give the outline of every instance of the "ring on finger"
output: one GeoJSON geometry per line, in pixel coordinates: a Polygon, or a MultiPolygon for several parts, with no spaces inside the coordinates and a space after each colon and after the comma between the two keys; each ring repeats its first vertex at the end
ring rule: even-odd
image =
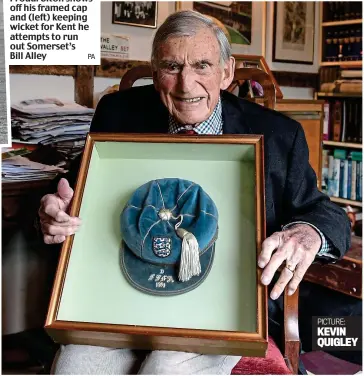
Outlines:
{"type": "Polygon", "coordinates": [[[285,268],[289,270],[293,275],[295,271],[295,267],[289,264],[286,264],[285,268]]]}

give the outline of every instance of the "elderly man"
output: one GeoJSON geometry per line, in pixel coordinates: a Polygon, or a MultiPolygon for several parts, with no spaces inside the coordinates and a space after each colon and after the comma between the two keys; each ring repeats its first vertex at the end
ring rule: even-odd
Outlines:
{"type": "MultiPolygon", "coordinates": [[[[276,300],[288,284],[289,294],[294,293],[308,268],[315,259],[329,260],[339,258],[348,250],[350,234],[348,219],[343,211],[317,190],[315,175],[308,161],[308,150],[303,130],[300,124],[280,114],[239,98],[225,91],[233,80],[235,63],[228,40],[222,30],[207,17],[192,11],[182,11],[169,16],[156,33],[152,48],[153,86],[138,87],[104,96],[98,105],[91,127],[92,132],[188,133],[199,134],[264,134],[265,160],[267,238],[264,242],[258,262],[259,267],[264,268],[261,281],[265,286],[271,283],[280,265],[285,267],[271,289],[270,298],[276,300]]],[[[63,347],[55,366],[55,373],[132,373],[138,360],[137,353],[130,350],[114,349],[71,345],[63,347]]],[[[179,352],[155,351],[146,356],[138,373],[151,374],[229,374],[240,358],[231,356],[206,356],[179,352]]],[[[73,194],[68,181],[64,179],[59,181],[57,193],[45,196],[42,200],[39,212],[45,244],[62,243],[66,237],[76,232],[80,224],[80,219],[71,217],[67,213],[73,194]]],[[[77,174],[75,169],[68,179],[74,184],[77,174]]]]}

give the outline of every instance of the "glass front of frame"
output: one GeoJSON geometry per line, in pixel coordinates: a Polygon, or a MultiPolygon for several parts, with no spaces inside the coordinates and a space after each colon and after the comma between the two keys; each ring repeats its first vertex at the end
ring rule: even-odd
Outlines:
{"type": "Polygon", "coordinates": [[[256,206],[255,167],[255,145],[233,144],[158,143],[128,142],[94,142],[79,214],[83,222],[81,228],[74,237],[57,315],[57,320],[78,322],[230,331],[256,332],[257,328],[256,206]],[[219,211],[219,235],[216,245],[213,266],[207,278],[199,287],[185,294],[169,297],[150,296],[137,290],[128,283],[120,269],[119,258],[121,239],[119,220],[121,211],[135,189],[152,179],[175,177],[190,180],[200,185],[213,199],[219,211]]]}

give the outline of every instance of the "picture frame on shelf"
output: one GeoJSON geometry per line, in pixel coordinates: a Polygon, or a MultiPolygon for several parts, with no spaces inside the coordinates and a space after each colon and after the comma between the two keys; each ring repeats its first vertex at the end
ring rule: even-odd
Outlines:
{"type": "Polygon", "coordinates": [[[213,17],[223,24],[229,35],[232,46],[233,53],[240,54],[265,56],[266,17],[266,1],[232,2],[228,5],[229,11],[226,10],[227,6],[222,3],[217,1],[207,2],[181,1],[176,1],[175,11],[188,9],[197,10],[204,14],[206,14],[213,17]],[[247,10],[248,13],[245,17],[249,18],[249,26],[244,28],[239,22],[232,18],[233,8],[235,6],[243,6],[243,2],[247,10]],[[243,38],[246,44],[238,43],[234,43],[235,37],[239,38],[241,43],[243,38]],[[204,13],[205,8],[208,13],[204,13]],[[229,16],[224,17],[224,13],[229,16]]]}
{"type": "Polygon", "coordinates": [[[257,265],[258,255],[266,235],[265,222],[264,165],[263,137],[259,135],[230,135],[198,137],[165,135],[121,134],[90,133],[87,138],[70,214],[84,218],[82,229],[66,239],[63,244],[45,326],[46,331],[56,342],[152,350],[190,351],[205,354],[225,354],[264,357],[268,346],[267,320],[267,287],[260,283],[262,270],[257,265]],[[170,176],[176,177],[176,170],[179,178],[198,183],[215,202],[218,211],[219,231],[212,267],[206,279],[195,289],[179,295],[166,297],[147,294],[133,287],[121,269],[120,260],[121,245],[120,216],[131,194],[139,187],[149,181],[170,176]],[[108,193],[95,200],[95,194],[107,189],[108,193]],[[216,299],[222,303],[216,312],[216,299]],[[215,174],[218,165],[222,173],[215,174]],[[193,315],[184,314],[193,311],[193,315]],[[214,315],[209,314],[214,308],[214,315]]]}
{"type": "Polygon", "coordinates": [[[157,28],[158,6],[158,1],[141,2],[135,1],[137,2],[112,2],[112,24],[116,24],[149,28],[157,28]]]}
{"type": "Polygon", "coordinates": [[[314,59],[315,13],[315,2],[305,2],[297,1],[295,2],[274,2],[273,13],[273,42],[272,61],[285,63],[313,65],[314,59]]]}

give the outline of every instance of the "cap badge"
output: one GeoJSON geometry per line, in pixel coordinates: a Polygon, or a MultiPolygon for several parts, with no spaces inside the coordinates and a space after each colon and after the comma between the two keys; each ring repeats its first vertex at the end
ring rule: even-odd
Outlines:
{"type": "Polygon", "coordinates": [[[163,258],[168,257],[171,253],[171,238],[169,237],[162,236],[160,237],[153,237],[153,252],[154,252],[156,256],[163,258]]]}

